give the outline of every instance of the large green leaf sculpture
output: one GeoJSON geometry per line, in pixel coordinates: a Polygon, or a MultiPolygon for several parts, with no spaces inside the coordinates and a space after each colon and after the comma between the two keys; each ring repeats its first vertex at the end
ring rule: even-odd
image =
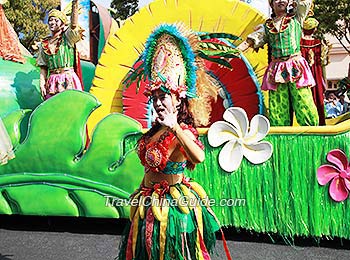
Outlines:
{"type": "Polygon", "coordinates": [[[126,201],[131,193],[139,184],[142,178],[143,170],[133,146],[136,139],[141,133],[141,125],[136,121],[121,114],[112,114],[103,119],[94,130],[91,142],[86,150],[86,122],[89,115],[100,105],[94,96],[83,92],[68,90],[55,96],[38,106],[30,117],[27,136],[23,142],[19,143],[20,138],[19,125],[25,113],[23,110],[17,110],[7,116],[3,120],[14,144],[16,157],[7,164],[0,167],[0,214],[51,215],[101,217],[128,217],[128,207],[126,203],[116,204],[117,199],[126,201]]]}

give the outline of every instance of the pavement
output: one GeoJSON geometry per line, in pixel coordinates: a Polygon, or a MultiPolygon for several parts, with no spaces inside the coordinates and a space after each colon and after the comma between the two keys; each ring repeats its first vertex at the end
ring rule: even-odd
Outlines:
{"type": "MultiPolygon", "coordinates": [[[[112,260],[116,258],[118,251],[118,246],[126,220],[104,219],[69,218],[61,217],[35,217],[13,216],[0,216],[0,260],[90,260],[101,259],[112,260]]],[[[260,259],[267,260],[281,259],[292,260],[306,260],[310,259],[325,260],[345,260],[350,259],[350,240],[324,239],[319,240],[302,238],[287,240],[277,236],[258,234],[253,232],[231,229],[224,230],[233,259],[240,260],[260,259]]],[[[226,259],[223,248],[222,241],[218,240],[215,252],[211,260],[222,260],[226,259]]]]}

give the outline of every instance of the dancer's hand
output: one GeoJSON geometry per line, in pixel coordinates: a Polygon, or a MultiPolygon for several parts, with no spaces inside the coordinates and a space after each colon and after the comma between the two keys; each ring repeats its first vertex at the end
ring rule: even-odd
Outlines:
{"type": "Polygon", "coordinates": [[[158,111],[158,116],[156,120],[162,125],[167,127],[171,129],[178,123],[177,120],[178,110],[177,112],[176,108],[172,107],[173,108],[163,110],[159,112],[158,111]]]}
{"type": "Polygon", "coordinates": [[[241,51],[242,52],[244,52],[248,50],[251,46],[250,42],[247,40],[245,41],[243,41],[239,46],[238,44],[237,49],[241,51]]]}
{"type": "Polygon", "coordinates": [[[43,98],[46,96],[47,92],[45,87],[41,87],[40,90],[41,88],[41,94],[43,98]]]}

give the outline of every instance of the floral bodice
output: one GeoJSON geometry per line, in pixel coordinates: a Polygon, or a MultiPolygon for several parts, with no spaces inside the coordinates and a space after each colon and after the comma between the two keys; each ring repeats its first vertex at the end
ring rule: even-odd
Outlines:
{"type": "MultiPolygon", "coordinates": [[[[151,141],[150,138],[144,135],[139,141],[137,151],[142,164],[146,168],[146,172],[148,171],[155,172],[155,173],[159,172],[167,174],[182,174],[188,163],[187,160],[180,162],[173,162],[169,160],[169,148],[171,144],[175,141],[176,137],[171,131],[167,130],[155,141],[151,141]]],[[[200,148],[204,149],[203,145],[198,139],[198,134],[197,130],[193,127],[185,124],[180,125],[183,130],[188,129],[195,135],[196,139],[195,141],[200,148]]],[[[180,150],[186,158],[187,156],[183,148],[184,147],[180,147],[180,150]]]]}

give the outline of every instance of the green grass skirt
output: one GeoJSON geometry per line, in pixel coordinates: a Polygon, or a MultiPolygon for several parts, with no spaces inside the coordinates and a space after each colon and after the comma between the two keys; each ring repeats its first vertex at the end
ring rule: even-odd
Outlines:
{"type": "MultiPolygon", "coordinates": [[[[162,196],[170,202],[168,214],[166,221],[166,229],[161,230],[161,222],[154,217],[152,211],[152,206],[148,205],[145,206],[145,215],[143,219],[138,215],[138,206],[135,210],[136,212],[132,222],[127,225],[125,235],[121,243],[118,259],[123,260],[128,260],[135,259],[139,260],[150,259],[154,260],[161,259],[167,260],[198,259],[203,259],[199,255],[213,252],[216,239],[215,233],[220,227],[211,209],[201,203],[196,210],[190,209],[188,214],[183,213],[176,204],[168,191],[162,196]],[[163,237],[163,251],[161,244],[161,237],[163,237]],[[201,225],[203,229],[202,233],[199,232],[201,225]],[[133,234],[137,229],[137,235],[133,234]]],[[[189,189],[195,197],[199,200],[199,195],[193,189],[189,189]]],[[[176,184],[175,186],[183,197],[184,196],[180,187],[181,184],[176,184]]]]}

